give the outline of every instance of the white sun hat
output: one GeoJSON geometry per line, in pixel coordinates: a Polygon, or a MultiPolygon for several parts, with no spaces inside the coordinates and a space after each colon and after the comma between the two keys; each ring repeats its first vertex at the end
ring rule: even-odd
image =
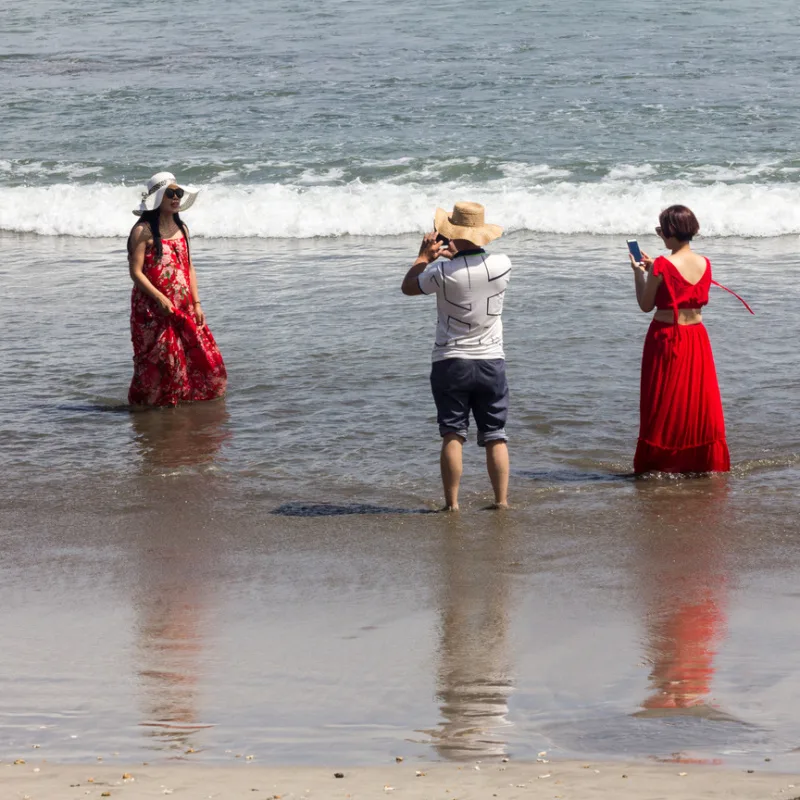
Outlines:
{"type": "Polygon", "coordinates": [[[179,185],[174,175],[169,172],[160,172],[153,175],[146,184],[147,188],[141,195],[142,199],[138,208],[133,210],[134,215],[140,216],[147,211],[152,211],[160,207],[165,191],[170,185],[178,185],[185,193],[178,211],[183,212],[192,206],[200,190],[192,187],[179,185]]]}

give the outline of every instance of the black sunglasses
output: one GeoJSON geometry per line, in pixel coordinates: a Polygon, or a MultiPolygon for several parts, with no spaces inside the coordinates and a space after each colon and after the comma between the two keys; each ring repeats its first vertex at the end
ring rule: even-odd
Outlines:
{"type": "Polygon", "coordinates": [[[183,198],[185,193],[183,189],[179,187],[175,189],[171,188],[167,188],[164,193],[167,198],[171,199],[175,197],[179,199],[183,198]]]}

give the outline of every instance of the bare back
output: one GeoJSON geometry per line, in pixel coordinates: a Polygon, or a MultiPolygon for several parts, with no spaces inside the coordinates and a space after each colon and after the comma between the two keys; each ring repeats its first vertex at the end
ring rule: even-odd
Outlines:
{"type": "Polygon", "coordinates": [[[701,280],[707,269],[707,263],[706,258],[687,248],[669,256],[669,260],[685,280],[691,284],[696,284],[701,280]]]}
{"type": "MultiPolygon", "coordinates": [[[[688,246],[670,254],[667,258],[686,282],[693,285],[697,284],[703,277],[707,269],[707,262],[705,257],[694,252],[688,246]]],[[[677,321],[679,325],[693,325],[702,321],[702,314],[700,308],[694,309],[680,309],[677,321]]],[[[657,310],[654,316],[655,321],[671,323],[674,318],[674,312],[670,310],[657,310]]]]}

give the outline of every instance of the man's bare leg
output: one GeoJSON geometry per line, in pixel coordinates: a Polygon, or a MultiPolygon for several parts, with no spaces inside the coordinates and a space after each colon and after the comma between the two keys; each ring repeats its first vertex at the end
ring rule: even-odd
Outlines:
{"type": "Polygon", "coordinates": [[[486,442],[486,458],[487,468],[495,496],[495,502],[492,508],[506,508],[508,504],[508,489],[510,465],[507,443],[503,440],[486,442]]]}
{"type": "Polygon", "coordinates": [[[462,465],[463,441],[460,436],[450,433],[443,436],[440,460],[441,473],[445,498],[445,510],[458,511],[458,493],[463,466],[462,465]]]}

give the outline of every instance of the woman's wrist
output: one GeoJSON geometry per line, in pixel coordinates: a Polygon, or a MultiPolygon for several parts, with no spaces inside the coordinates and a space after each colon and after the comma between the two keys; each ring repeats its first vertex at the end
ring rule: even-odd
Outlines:
{"type": "Polygon", "coordinates": [[[198,306],[196,305],[201,305],[201,301],[198,299],[193,301],[193,305],[198,306]]]}

